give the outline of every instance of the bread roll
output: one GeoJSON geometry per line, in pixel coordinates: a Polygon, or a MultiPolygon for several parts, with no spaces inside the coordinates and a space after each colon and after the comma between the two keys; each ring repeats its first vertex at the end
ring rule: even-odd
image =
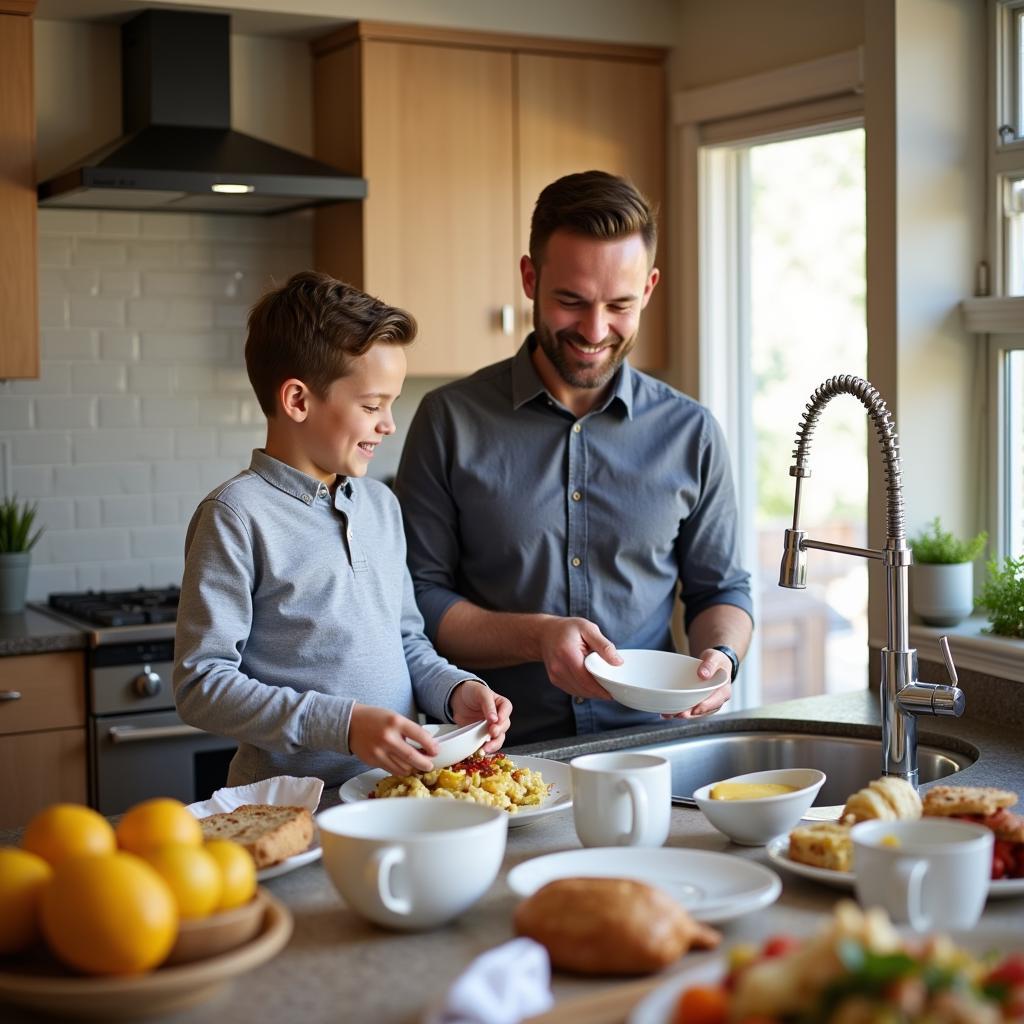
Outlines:
{"type": "Polygon", "coordinates": [[[866,820],[915,820],[922,816],[921,800],[913,786],[905,780],[894,776],[887,776],[871,781],[867,786],[848,797],[841,819],[851,824],[866,820]]]}
{"type": "Polygon", "coordinates": [[[516,933],[532,938],[546,947],[554,967],[571,972],[590,975],[635,975],[655,972],[674,962],[690,948],[714,948],[722,938],[718,932],[696,922],[669,894],[639,881],[609,878],[568,878],[551,882],[523,901],[516,909],[514,921],[516,933]]]}

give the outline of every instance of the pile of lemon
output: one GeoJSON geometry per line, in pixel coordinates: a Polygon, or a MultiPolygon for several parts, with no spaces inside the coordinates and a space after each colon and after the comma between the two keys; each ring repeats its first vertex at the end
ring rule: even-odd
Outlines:
{"type": "Polygon", "coordinates": [[[55,804],[36,814],[25,830],[21,848],[0,847],[0,956],[26,951],[42,937],[59,961],[80,972],[97,975],[127,975],[155,969],[170,953],[178,934],[180,920],[200,918],[247,903],[257,890],[254,860],[244,848],[228,839],[204,842],[198,820],[177,799],[157,798],[138,804],[125,813],[115,828],[96,811],[78,804],[55,804]]]}

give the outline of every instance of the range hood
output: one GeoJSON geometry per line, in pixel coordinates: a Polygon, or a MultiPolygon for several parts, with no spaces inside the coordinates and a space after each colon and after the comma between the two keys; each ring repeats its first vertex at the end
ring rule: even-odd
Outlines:
{"type": "Polygon", "coordinates": [[[123,137],[38,186],[39,205],[49,207],[254,214],[282,213],[314,205],[366,198],[366,181],[318,161],[236,131],[230,128],[230,19],[228,15],[152,9],[143,12],[122,26],[123,137]]]}

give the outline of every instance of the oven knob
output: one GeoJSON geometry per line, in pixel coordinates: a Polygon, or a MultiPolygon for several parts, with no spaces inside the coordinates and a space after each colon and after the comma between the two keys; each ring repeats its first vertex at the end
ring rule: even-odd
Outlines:
{"type": "Polygon", "coordinates": [[[149,665],[145,665],[141,674],[135,678],[133,683],[136,693],[142,697],[150,697],[158,695],[162,688],[162,680],[159,674],[153,671],[149,665]]]}

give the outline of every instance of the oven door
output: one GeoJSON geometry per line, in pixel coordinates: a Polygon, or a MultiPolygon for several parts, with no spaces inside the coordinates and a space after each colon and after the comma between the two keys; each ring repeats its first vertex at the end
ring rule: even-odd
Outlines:
{"type": "Polygon", "coordinates": [[[120,814],[139,801],[159,796],[174,797],[186,803],[204,800],[226,783],[229,763],[238,745],[233,741],[204,732],[182,722],[174,710],[91,718],[90,753],[91,764],[90,803],[104,815],[120,814]]]}

